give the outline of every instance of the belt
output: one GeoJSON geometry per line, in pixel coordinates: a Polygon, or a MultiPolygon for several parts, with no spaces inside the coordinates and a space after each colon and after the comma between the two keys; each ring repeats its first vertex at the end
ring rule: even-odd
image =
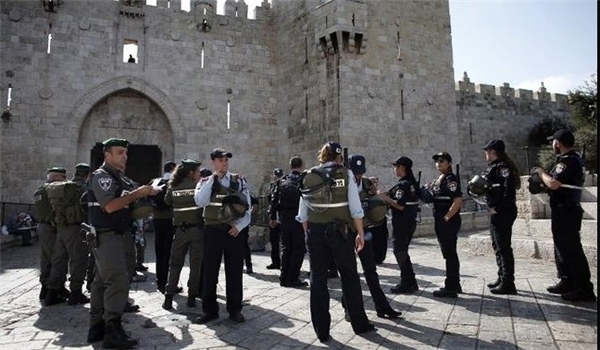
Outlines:
{"type": "Polygon", "coordinates": [[[325,204],[321,204],[311,203],[310,205],[311,207],[320,208],[334,208],[343,207],[348,205],[348,202],[340,202],[342,203],[325,204]]]}
{"type": "Polygon", "coordinates": [[[183,223],[179,225],[175,225],[175,228],[178,228],[185,232],[188,228],[194,227],[198,227],[198,223],[193,224],[183,223]]]}

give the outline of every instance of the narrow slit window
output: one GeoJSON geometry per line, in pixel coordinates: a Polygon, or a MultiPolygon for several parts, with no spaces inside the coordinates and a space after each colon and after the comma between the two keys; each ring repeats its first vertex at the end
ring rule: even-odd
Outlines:
{"type": "Polygon", "coordinates": [[[201,57],[201,69],[205,68],[204,67],[204,42],[202,42],[201,57]]]}
{"type": "Polygon", "coordinates": [[[50,54],[51,50],[51,48],[52,34],[50,33],[49,32],[48,37],[47,50],[47,54],[50,54]]]}
{"type": "Polygon", "coordinates": [[[230,129],[230,100],[228,100],[227,103],[227,129],[230,129]]]}
{"type": "Polygon", "coordinates": [[[138,45],[137,41],[128,39],[127,38],[124,42],[123,51],[123,62],[130,63],[138,63],[139,59],[138,58],[138,45]]]}
{"type": "Polygon", "coordinates": [[[10,107],[11,100],[12,86],[11,84],[8,84],[7,102],[7,107],[10,107]]]}

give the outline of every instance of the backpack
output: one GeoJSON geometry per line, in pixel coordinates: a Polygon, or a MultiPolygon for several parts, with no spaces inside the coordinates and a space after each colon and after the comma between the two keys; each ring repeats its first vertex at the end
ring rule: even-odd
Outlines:
{"type": "Polygon", "coordinates": [[[277,188],[279,201],[279,205],[281,209],[292,210],[297,210],[299,203],[301,195],[299,187],[300,187],[300,175],[298,174],[290,173],[282,178],[279,182],[277,188]]]}
{"type": "Polygon", "coordinates": [[[46,187],[47,189],[47,184],[44,184],[37,189],[34,193],[34,204],[33,209],[35,218],[41,222],[48,223],[53,220],[54,215],[48,197],[46,187]]]}
{"type": "Polygon", "coordinates": [[[47,189],[48,198],[55,217],[55,221],[58,226],[65,226],[79,224],[85,221],[87,214],[83,209],[80,203],[80,200],[85,190],[83,187],[76,183],[71,181],[57,181],[48,184],[47,189]]]}

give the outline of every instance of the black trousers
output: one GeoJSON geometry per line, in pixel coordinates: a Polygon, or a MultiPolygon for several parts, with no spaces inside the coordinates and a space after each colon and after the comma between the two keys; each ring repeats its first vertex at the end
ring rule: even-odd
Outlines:
{"type": "Polygon", "coordinates": [[[446,271],[445,288],[451,291],[456,291],[460,286],[460,265],[457,253],[457,236],[461,226],[461,219],[458,213],[454,215],[447,223],[443,218],[447,211],[434,211],[434,228],[441,250],[444,260],[445,258],[446,271]]]}
{"type": "Polygon", "coordinates": [[[498,276],[504,283],[514,283],[514,260],[513,251],[511,246],[512,228],[517,216],[517,209],[516,205],[504,209],[496,214],[492,214],[490,217],[490,229],[492,244],[498,268],[498,276]]]}
{"type": "Polygon", "coordinates": [[[294,218],[297,212],[283,210],[280,211],[281,227],[282,252],[281,259],[281,268],[280,283],[291,283],[297,281],[299,278],[301,268],[306,251],[306,243],[304,231],[301,224],[294,218]]]}
{"type": "Polygon", "coordinates": [[[243,238],[244,242],[244,261],[247,270],[252,270],[251,251],[248,240],[249,240],[249,226],[246,226],[240,233],[239,235],[243,238]]]}
{"type": "Polygon", "coordinates": [[[159,290],[164,290],[168,281],[170,254],[175,231],[175,227],[173,225],[172,219],[154,219],[155,241],[156,271],[157,286],[159,290]]]}
{"type": "MultiPolygon", "coordinates": [[[[386,312],[392,309],[380,285],[379,277],[376,270],[376,264],[374,252],[374,245],[372,241],[367,241],[365,240],[363,249],[358,254],[362,267],[364,276],[374,303],[376,312],[386,312]]],[[[344,296],[342,298],[342,303],[345,308],[348,306],[344,296]]],[[[354,242],[357,233],[352,233],[350,238],[354,242]]]]}
{"type": "Polygon", "coordinates": [[[399,213],[395,213],[392,217],[393,252],[396,257],[406,254],[406,259],[400,268],[401,282],[405,281],[408,283],[415,281],[415,275],[412,263],[408,252],[411,241],[416,230],[417,223],[415,217],[399,213]]]}
{"type": "Polygon", "coordinates": [[[269,236],[271,247],[271,260],[272,264],[280,267],[281,265],[280,247],[281,237],[281,224],[279,223],[274,227],[269,229],[269,236]]]}
{"type": "Polygon", "coordinates": [[[229,234],[227,225],[215,226],[206,225],[204,237],[204,278],[202,298],[202,306],[204,313],[211,315],[217,315],[219,311],[219,306],[217,300],[217,286],[222,258],[224,258],[224,265],[226,280],[226,309],[231,315],[242,310],[243,282],[244,246],[246,241],[244,237],[239,234],[234,238],[229,234]]]}
{"type": "Polygon", "coordinates": [[[369,322],[365,312],[360,281],[357,270],[356,258],[353,240],[336,229],[334,224],[329,225],[323,224],[309,223],[307,235],[307,246],[311,270],[310,279],[310,302],[311,320],[318,338],[323,338],[329,336],[331,317],[329,310],[330,306],[330,296],[327,284],[327,271],[330,266],[331,256],[335,260],[341,279],[343,295],[346,299],[352,327],[355,332],[366,329],[369,322]]]}
{"type": "Polygon", "coordinates": [[[582,247],[580,233],[583,211],[580,205],[562,205],[558,204],[551,207],[551,227],[554,244],[555,261],[558,273],[558,277],[570,284],[573,290],[582,289],[587,291],[593,289],[588,262],[582,247]]]}
{"type": "Polygon", "coordinates": [[[376,264],[381,264],[385,260],[388,246],[389,233],[387,225],[387,217],[381,225],[368,228],[368,230],[373,234],[372,242],[374,257],[376,264]]]}

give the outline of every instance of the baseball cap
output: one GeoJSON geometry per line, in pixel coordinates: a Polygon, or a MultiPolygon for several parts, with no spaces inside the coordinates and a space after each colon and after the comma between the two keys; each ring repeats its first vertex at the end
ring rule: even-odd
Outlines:
{"type": "Polygon", "coordinates": [[[410,158],[403,156],[399,158],[394,161],[396,162],[390,163],[395,166],[400,166],[400,165],[404,166],[408,168],[412,168],[413,164],[413,162],[410,158]]]}
{"type": "Polygon", "coordinates": [[[448,162],[452,162],[452,158],[450,154],[447,152],[441,152],[436,154],[431,158],[436,161],[440,158],[447,160],[448,162]]]}
{"type": "Polygon", "coordinates": [[[336,142],[330,141],[332,142],[328,142],[329,147],[331,147],[331,148],[335,155],[336,154],[342,154],[343,152],[343,150],[340,144],[336,142]]]}
{"type": "Polygon", "coordinates": [[[573,133],[565,129],[561,129],[561,130],[556,131],[553,135],[547,138],[547,140],[556,140],[566,145],[570,146],[574,145],[575,141],[575,139],[573,133]]]}
{"type": "Polygon", "coordinates": [[[355,154],[348,156],[348,160],[349,166],[353,173],[359,174],[363,174],[366,173],[366,165],[365,157],[361,155],[355,154]]]}
{"type": "Polygon", "coordinates": [[[225,150],[221,148],[216,148],[210,153],[211,160],[213,160],[217,158],[224,158],[222,157],[232,158],[232,153],[225,150]]]}
{"type": "Polygon", "coordinates": [[[494,150],[497,152],[504,152],[505,150],[505,145],[503,141],[501,140],[492,140],[488,142],[483,149],[485,150],[492,149],[490,150],[494,150]]]}
{"type": "Polygon", "coordinates": [[[275,168],[272,173],[274,176],[278,177],[282,177],[283,175],[283,170],[280,168],[275,168]]]}

